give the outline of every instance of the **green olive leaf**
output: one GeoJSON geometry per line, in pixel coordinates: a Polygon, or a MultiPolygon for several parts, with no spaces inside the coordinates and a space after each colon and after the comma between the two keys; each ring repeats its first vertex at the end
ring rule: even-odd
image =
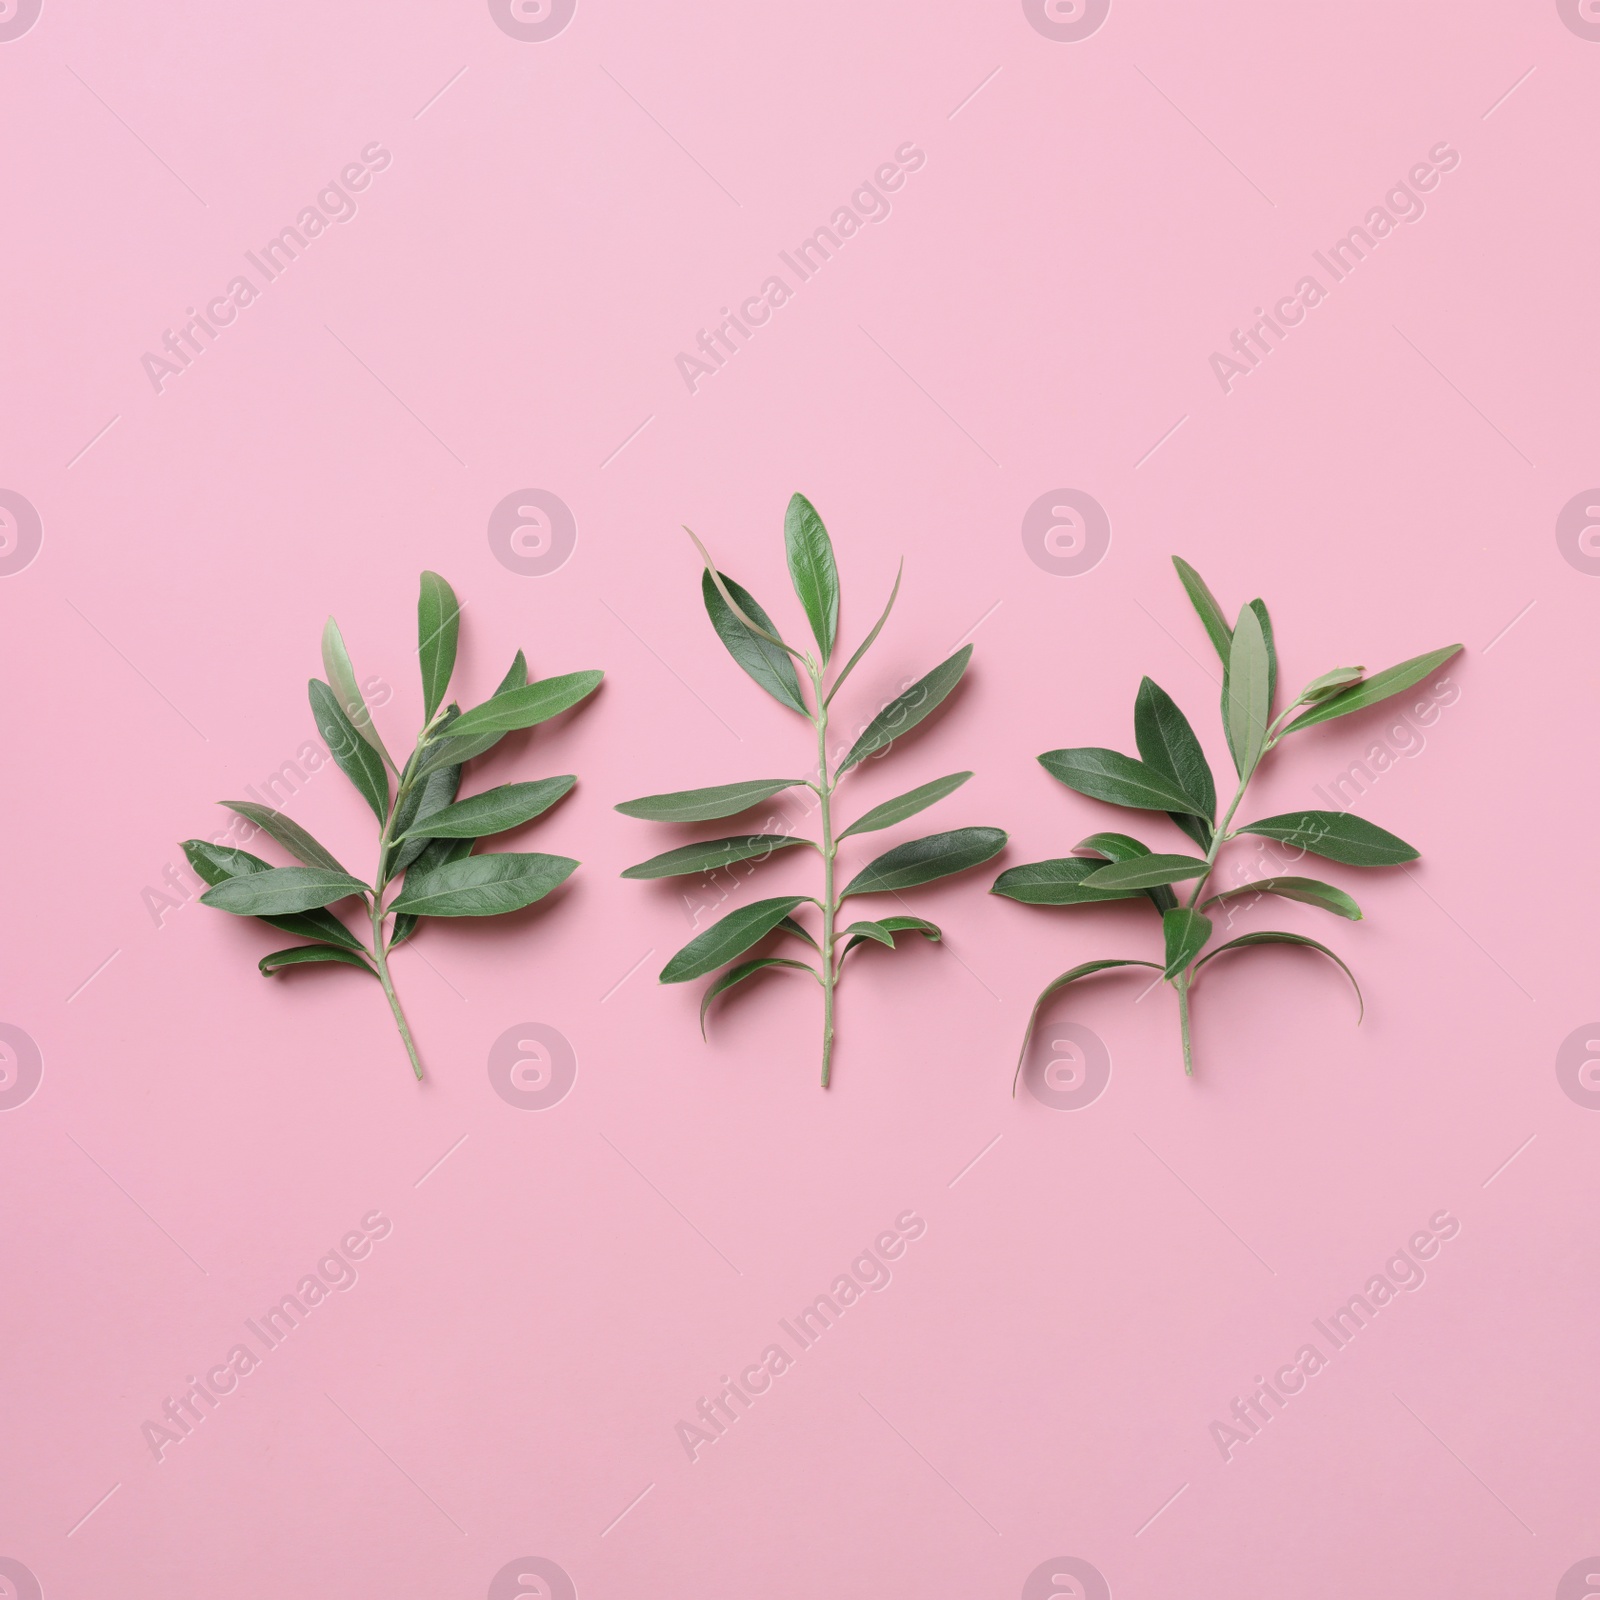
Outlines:
{"type": "Polygon", "coordinates": [[[805,780],[787,779],[783,780],[757,780],[648,796],[617,804],[614,809],[626,815],[647,820],[687,823],[719,819],[740,813],[788,788],[801,784],[805,780]]]}
{"type": "Polygon", "coordinates": [[[1212,921],[1198,911],[1188,908],[1178,907],[1167,910],[1163,917],[1163,931],[1165,950],[1164,978],[1171,980],[1183,973],[1204,947],[1212,932],[1212,921]]]}
{"type": "Polygon", "coordinates": [[[538,901],[569,877],[579,864],[571,858],[534,853],[504,852],[468,856],[423,873],[408,872],[401,894],[390,906],[392,911],[432,917],[492,916],[519,910],[538,901]]]}
{"type": "Polygon", "coordinates": [[[1203,859],[1184,855],[1148,853],[1141,856],[1098,867],[1085,878],[1084,884],[1086,888],[1119,891],[1142,890],[1201,877],[1209,870],[1209,864],[1203,859]]]}
{"type": "Polygon", "coordinates": [[[811,841],[794,835],[768,834],[751,834],[700,842],[670,850],[624,870],[620,876],[631,879],[654,879],[715,871],[739,862],[766,859],[777,852],[801,845],[811,846],[811,841]]]}
{"type": "Polygon", "coordinates": [[[450,738],[465,740],[488,734],[498,737],[540,724],[571,708],[594,692],[605,675],[599,671],[580,671],[501,690],[484,703],[467,711],[450,725],[450,738]]]}
{"type": "Polygon", "coordinates": [[[1180,791],[1192,797],[1199,807],[1197,813],[1172,812],[1170,818],[1204,850],[1210,847],[1216,809],[1215,781],[1199,741],[1183,712],[1161,687],[1147,676],[1142,679],[1135,703],[1134,718],[1136,746],[1145,764],[1170,778],[1180,791]]]}
{"type": "Polygon", "coordinates": [[[1231,644],[1227,678],[1224,689],[1224,710],[1228,741],[1241,777],[1252,774],[1264,749],[1271,716],[1271,683],[1272,669],[1260,616],[1252,605],[1242,608],[1231,644]]]}
{"type": "Polygon", "coordinates": [[[1230,655],[1232,632],[1221,607],[1208,587],[1195,569],[1179,557],[1173,556],[1173,565],[1223,665],[1227,667],[1230,655]]]}
{"type": "Polygon", "coordinates": [[[306,964],[337,963],[358,968],[376,979],[378,974],[368,960],[348,949],[324,945],[301,945],[270,953],[259,960],[258,967],[264,976],[287,968],[306,964]]]}
{"type": "MultiPolygon", "coordinates": [[[[192,869],[209,887],[231,878],[273,870],[270,863],[248,852],[192,839],[183,842],[181,846],[192,869]]],[[[366,951],[366,946],[332,913],[324,909],[313,909],[300,913],[262,916],[258,919],[284,932],[321,942],[334,943],[351,950],[366,951]]]]}
{"type": "Polygon", "coordinates": [[[408,840],[435,838],[482,838],[501,833],[536,818],[571,791],[577,780],[572,774],[534,781],[501,785],[482,793],[440,808],[420,811],[417,820],[402,837],[408,840]]]}
{"type": "Polygon", "coordinates": [[[1364,667],[1339,668],[1321,675],[1308,684],[1297,698],[1296,704],[1310,704],[1327,698],[1333,694],[1341,691],[1362,680],[1365,673],[1364,667]]]}
{"type": "Polygon", "coordinates": [[[899,590],[904,568],[902,560],[885,607],[872,628],[842,669],[825,697],[824,704],[829,704],[860,661],[866,654],[877,638],[893,609],[899,590]]]}
{"type": "Polygon", "coordinates": [[[894,916],[871,921],[854,922],[837,936],[846,941],[840,960],[863,942],[871,941],[897,948],[894,935],[903,932],[915,932],[934,942],[942,940],[942,930],[936,925],[924,919],[912,916],[894,916]]]}
{"type": "Polygon", "coordinates": [[[791,580],[819,646],[821,664],[825,666],[831,656],[837,633],[840,597],[840,588],[832,544],[821,518],[805,495],[794,493],[786,510],[784,527],[787,559],[791,580]]]}
{"type": "Polygon", "coordinates": [[[379,756],[385,766],[394,770],[395,765],[376,730],[355,677],[353,668],[342,635],[334,618],[329,615],[322,636],[322,658],[329,682],[348,720],[357,733],[379,756]]]}
{"type": "Polygon", "coordinates": [[[281,915],[325,907],[343,898],[368,894],[369,887],[342,870],[302,866],[264,870],[226,879],[201,895],[201,903],[240,915],[281,915]]]}
{"type": "MultiPolygon", "coordinates": [[[[801,715],[809,717],[792,657],[782,648],[751,630],[737,617],[719,591],[709,568],[702,573],[702,593],[705,606],[715,631],[739,666],[777,701],[801,715]]],[[[777,629],[753,597],[724,573],[717,574],[740,610],[753,621],[776,637],[777,629]]]]}
{"type": "Polygon", "coordinates": [[[333,690],[320,680],[311,679],[307,688],[314,719],[320,734],[337,763],[371,807],[380,824],[386,820],[389,800],[388,777],[383,758],[376,747],[361,737],[341,708],[333,690]]]}
{"type": "Polygon", "coordinates": [[[454,592],[446,580],[430,570],[421,574],[418,607],[418,652],[424,695],[424,721],[430,720],[446,695],[457,655],[460,607],[454,592]]]}
{"type": "Polygon", "coordinates": [[[886,852],[860,871],[839,894],[840,900],[861,894],[897,891],[931,882],[976,866],[998,854],[1008,840],[1005,831],[988,827],[969,827],[910,841],[886,852]]]}
{"type": "Polygon", "coordinates": [[[944,701],[960,681],[970,660],[973,648],[969,643],[940,664],[883,708],[870,722],[836,770],[839,777],[858,763],[890,745],[893,741],[919,724],[944,701]]]}
{"type": "Polygon", "coordinates": [[[1343,891],[1314,879],[1294,876],[1276,876],[1238,884],[1210,897],[1202,903],[1202,909],[1231,899],[1249,895],[1269,894],[1313,905],[1351,920],[1362,920],[1362,913],[1354,899],[1343,891]]]}
{"type": "Polygon", "coordinates": [[[1455,644],[1417,657],[1375,674],[1341,692],[1320,700],[1289,724],[1285,732],[1292,732],[1359,711],[1402,692],[1421,681],[1463,649],[1463,645],[1455,644]]]}
{"type": "Polygon", "coordinates": [[[302,827],[292,819],[271,807],[249,801],[223,801],[223,805],[258,826],[305,865],[325,868],[338,872],[345,872],[343,865],[302,827]]]}
{"type": "MultiPolygon", "coordinates": [[[[1101,832],[1080,841],[1073,848],[1076,853],[1088,853],[1100,856],[1107,861],[1122,862],[1141,857],[1150,858],[1151,852],[1143,843],[1126,835],[1113,832],[1101,832]]],[[[1172,890],[1163,883],[1146,887],[1143,891],[1159,913],[1163,913],[1177,904],[1172,890]]]]}
{"type": "Polygon", "coordinates": [[[1011,1091],[1015,1097],[1016,1086],[1039,1013],[1046,1000],[1065,986],[1106,970],[1131,967],[1140,967],[1162,972],[1160,964],[1143,960],[1112,958],[1089,961],[1074,967],[1056,977],[1040,992],[1033,1006],[1022,1041],[1011,1091]]]}
{"type": "Polygon", "coordinates": [[[1122,891],[1092,889],[1084,887],[1084,880],[1100,868],[1099,862],[1081,857],[1068,857],[1010,867],[997,877],[989,892],[1026,904],[1043,905],[1083,905],[1138,898],[1141,891],[1131,889],[1122,891]]]}
{"type": "Polygon", "coordinates": [[[731,912],[693,939],[674,956],[660,974],[661,983],[683,982],[703,975],[740,955],[772,930],[806,900],[806,896],[782,896],[755,902],[731,912]]]}
{"type": "Polygon", "coordinates": [[[1395,835],[1353,814],[1316,809],[1264,818],[1241,827],[1238,832],[1271,838],[1326,859],[1354,866],[1381,866],[1398,864],[1417,859],[1420,852],[1395,835]]]}
{"type": "Polygon", "coordinates": [[[712,1002],[729,989],[762,971],[771,968],[791,968],[809,973],[820,982],[820,977],[814,968],[807,963],[779,957],[762,957],[731,967],[706,988],[700,1007],[700,1021],[702,1037],[706,1038],[706,1017],[712,1002]]]}
{"type": "Polygon", "coordinates": [[[1241,949],[1274,944],[1287,944],[1313,949],[1329,958],[1345,973],[1357,995],[1359,1008],[1358,1023],[1364,1018],[1364,1001],[1358,984],[1349,968],[1334,952],[1315,940],[1290,933],[1275,931],[1262,931],[1241,936],[1215,948],[1196,962],[1196,970],[1222,954],[1241,949]]]}
{"type": "Polygon", "coordinates": [[[873,808],[837,835],[838,840],[872,831],[878,831],[905,820],[950,794],[974,776],[969,770],[934,780],[873,808]]]}
{"type": "Polygon", "coordinates": [[[1046,771],[1066,786],[1092,798],[1128,807],[1200,815],[1204,801],[1185,792],[1173,775],[1115,751],[1097,747],[1048,751],[1037,758],[1046,771]]]}

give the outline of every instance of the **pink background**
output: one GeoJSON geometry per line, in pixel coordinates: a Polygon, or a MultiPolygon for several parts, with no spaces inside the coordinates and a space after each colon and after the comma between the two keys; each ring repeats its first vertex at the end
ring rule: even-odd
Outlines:
{"type": "MultiPolygon", "coordinates": [[[[55,1596],[481,1595],[520,1556],[557,1564],[581,1595],[1091,1596],[1088,1562],[1116,1596],[1546,1596],[1597,1547],[1594,1210],[1600,1117],[1557,1082],[1557,1047],[1593,1015],[1595,574],[1557,549],[1557,513],[1596,480],[1594,147],[1600,48],[1545,0],[1509,7],[1124,4],[1077,43],[1046,38],[1020,6],[581,4],[554,38],[513,39],[484,4],[77,7],[54,1],[0,52],[7,304],[0,482],[39,510],[43,550],[0,582],[9,892],[0,1019],[38,1042],[44,1082],[1,1119],[0,1552],[55,1596]],[[975,666],[949,711],[858,783],[851,809],[968,765],[978,776],[925,818],[851,849],[972,822],[1005,826],[1016,865],[1113,826],[1181,850],[1178,833],[1067,793],[1032,758],[1057,745],[1132,746],[1132,694],[1147,671],[1186,707],[1222,772],[1213,659],[1167,562],[1187,555],[1232,609],[1257,592],[1274,608],[1285,684],[1462,640],[1456,699],[1418,739],[1376,713],[1297,737],[1274,757],[1244,815],[1301,807],[1377,740],[1407,748],[1356,806],[1424,851],[1409,872],[1325,868],[1369,913],[1355,925],[1288,903],[1243,918],[1326,938],[1365,982],[1366,1023],[1334,968],[1289,951],[1209,967],[1195,999],[1198,1076],[1182,1078],[1172,997],[1124,978],[1085,988],[1050,1015],[1095,1030],[1115,1063],[1105,1094],[1070,1113],[1007,1091],[1022,1019],[1041,984],[1075,961],[1156,949],[1143,911],[1043,912],[984,895],[992,867],[908,897],[948,942],[851,958],[832,1093],[816,1087],[819,1004],[811,986],[766,979],[696,1031],[697,989],[653,982],[695,925],[671,886],[619,882],[621,867],[689,836],[610,809],[633,794],[803,770],[809,736],[733,666],[703,618],[686,521],[791,630],[780,527],[794,488],[818,504],[841,552],[846,646],[859,640],[906,556],[898,613],[838,705],[851,723],[970,636],[975,666]],[[165,867],[313,734],[303,690],[331,609],[362,672],[393,687],[379,725],[407,744],[419,715],[412,614],[419,568],[446,573],[466,601],[459,689],[481,699],[520,643],[538,674],[606,668],[590,707],[496,753],[472,784],[576,771],[576,794],[508,843],[582,858],[568,888],[506,924],[431,925],[395,964],[431,1078],[414,1085],[376,987],[343,970],[259,978],[273,933],[190,904],[150,910],[165,867]],[[1461,157],[1425,204],[1229,395],[1207,359],[1443,140],[1461,157]],[[693,1464],[673,1429],[907,1209],[927,1228],[861,1303],[693,1464]],[[394,1225],[337,1293],[158,1464],[140,1428],[374,1208],[394,1225]],[[673,359],[909,140],[927,161],[755,339],[690,395],[673,359]],[[1224,1462],[1207,1429],[1443,1208],[1461,1230],[1277,1420],[1224,1462]],[[374,140],[393,158],[328,232],[158,395],[140,360],[374,140]],[[489,548],[489,511],[526,486],[560,495],[579,525],[572,558],[546,576],[513,573],[489,548]],[[496,1038],[527,1021],[560,1030],[580,1061],[572,1093],[535,1113],[497,1096],[485,1065],[496,1038]],[[1078,577],[1043,571],[1020,536],[1029,504],[1067,486],[1107,509],[1110,551],[1078,577]]],[[[332,767],[308,777],[287,808],[355,867],[371,867],[372,818],[332,767]]],[[[777,893],[808,870],[784,860],[739,894],[777,893]]]]}

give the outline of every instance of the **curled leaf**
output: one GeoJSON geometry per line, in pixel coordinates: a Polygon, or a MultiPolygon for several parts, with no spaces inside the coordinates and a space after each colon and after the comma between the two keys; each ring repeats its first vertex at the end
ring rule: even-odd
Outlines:
{"type": "Polygon", "coordinates": [[[762,957],[731,967],[706,988],[700,1007],[700,1022],[703,1038],[707,1037],[705,1028],[707,1012],[715,999],[729,989],[766,969],[777,967],[796,969],[809,973],[820,982],[820,975],[807,963],[779,957],[762,957]]]}
{"type": "Polygon", "coordinates": [[[270,953],[259,960],[258,967],[264,976],[289,967],[310,964],[335,963],[356,967],[376,979],[378,974],[365,957],[345,948],[322,945],[301,945],[270,953]]]}
{"type": "Polygon", "coordinates": [[[1263,931],[1244,935],[1219,946],[1201,958],[1196,964],[1196,970],[1222,954],[1245,948],[1274,944],[1287,944],[1313,949],[1329,958],[1345,973],[1357,995],[1359,1008],[1358,1023],[1364,1018],[1364,1001],[1358,984],[1348,966],[1331,950],[1315,940],[1298,935],[1277,931],[1263,931]]]}
{"type": "Polygon", "coordinates": [[[1142,960],[1111,958],[1086,962],[1070,969],[1054,979],[1042,990],[1034,1003],[1022,1041],[1012,1088],[1014,1096],[1028,1045],[1031,1039],[1040,1009],[1048,998],[1067,985],[1106,970],[1127,967],[1141,967],[1161,972],[1160,964],[1142,960]]]}
{"type": "Polygon", "coordinates": [[[1243,883],[1224,890],[1203,902],[1202,908],[1221,903],[1228,899],[1254,894],[1269,894],[1313,905],[1352,920],[1362,920],[1362,914],[1356,902],[1343,891],[1317,880],[1294,876],[1277,876],[1243,883]]]}

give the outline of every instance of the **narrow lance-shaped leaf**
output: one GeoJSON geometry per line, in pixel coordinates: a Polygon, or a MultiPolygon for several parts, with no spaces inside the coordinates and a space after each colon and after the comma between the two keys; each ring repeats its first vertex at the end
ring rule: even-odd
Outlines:
{"type": "MultiPolygon", "coordinates": [[[[803,716],[809,716],[793,660],[784,649],[746,627],[733,612],[707,569],[702,576],[703,601],[714,628],[733,658],[748,675],[779,702],[803,716]]],[[[718,574],[737,607],[761,627],[778,637],[777,629],[753,597],[726,574],[718,574]]]]}
{"type": "Polygon", "coordinates": [[[386,766],[393,769],[395,765],[378,734],[356,680],[353,667],[336,621],[331,615],[325,625],[322,640],[322,658],[328,679],[347,718],[359,737],[375,751],[386,766]]]}
{"type": "Polygon", "coordinates": [[[894,607],[903,574],[904,563],[902,558],[890,595],[882,612],[866,637],[851,656],[836,678],[823,703],[829,705],[848,677],[876,640],[894,607]]]}
{"type": "Polygon", "coordinates": [[[1067,985],[1106,970],[1128,967],[1142,967],[1161,972],[1161,964],[1143,960],[1111,958],[1090,961],[1079,965],[1053,979],[1041,992],[1034,1003],[1022,1041],[1012,1088],[1013,1096],[1040,1009],[1048,998],[1067,985]]]}
{"type": "Polygon", "coordinates": [[[1232,630],[1227,623],[1226,616],[1213,594],[1195,569],[1179,557],[1174,556],[1172,560],[1179,577],[1224,667],[1228,664],[1231,646],[1232,630]]]}
{"type": "Polygon", "coordinates": [[[320,680],[312,679],[307,687],[315,724],[336,762],[366,800],[381,825],[386,819],[389,799],[388,776],[383,760],[376,748],[361,738],[340,707],[332,689],[320,680]]]}
{"type": "Polygon", "coordinates": [[[1252,774],[1264,749],[1270,717],[1270,665],[1260,617],[1253,607],[1248,605],[1241,610],[1232,641],[1225,690],[1224,712],[1230,746],[1241,776],[1252,774]]]}
{"type": "Polygon", "coordinates": [[[563,775],[542,780],[502,785],[420,816],[403,837],[410,838],[482,838],[506,831],[539,816],[574,787],[576,776],[563,775]]]}
{"type": "Polygon", "coordinates": [[[1277,660],[1273,627],[1265,602],[1260,597],[1249,602],[1250,607],[1255,613],[1262,632],[1268,662],[1267,695],[1269,723],[1275,699],[1277,678],[1277,660]]]}
{"type": "Polygon", "coordinates": [[[649,796],[617,804],[614,809],[626,815],[647,820],[689,823],[722,818],[740,813],[786,789],[800,784],[803,780],[757,780],[649,796]]]}
{"type": "MultiPolygon", "coordinates": [[[[208,886],[215,886],[231,878],[273,870],[270,863],[246,851],[214,845],[206,841],[190,839],[181,845],[192,869],[208,886]]],[[[302,913],[262,916],[260,920],[280,930],[299,937],[338,944],[352,950],[365,951],[366,947],[335,915],[325,909],[313,909],[302,913]]]]}
{"type": "Polygon", "coordinates": [[[1212,921],[1197,910],[1179,907],[1167,910],[1163,918],[1163,931],[1165,950],[1164,978],[1171,980],[1183,973],[1204,947],[1212,931],[1212,921]]]}
{"type": "Polygon", "coordinates": [[[808,898],[804,896],[785,896],[762,900],[734,910],[697,936],[672,957],[660,974],[661,983],[683,982],[703,975],[740,955],[776,927],[808,898]]]}
{"type": "Polygon", "coordinates": [[[1134,720],[1136,744],[1144,763],[1171,778],[1179,790],[1192,797],[1201,809],[1196,813],[1171,812],[1169,817],[1203,849],[1210,847],[1216,808],[1215,782],[1197,735],[1183,712],[1161,687],[1147,676],[1142,679],[1135,703],[1134,720]]]}
{"type": "MultiPolygon", "coordinates": [[[[1139,857],[1148,858],[1153,854],[1142,842],[1124,834],[1113,832],[1101,832],[1080,841],[1073,847],[1075,852],[1095,854],[1113,862],[1129,861],[1139,857]]],[[[1163,913],[1177,904],[1172,889],[1165,884],[1156,884],[1145,888],[1142,892],[1149,898],[1158,912],[1163,913]]]]}
{"type": "Polygon", "coordinates": [[[886,944],[891,948],[897,948],[894,935],[903,932],[918,933],[932,942],[939,942],[942,938],[942,930],[936,925],[924,919],[911,916],[894,916],[867,922],[854,922],[839,935],[839,939],[847,939],[840,960],[863,942],[870,941],[886,944]]]}
{"type": "Polygon", "coordinates": [[[859,737],[837,770],[840,775],[886,746],[924,720],[953,690],[966,670],[973,648],[971,644],[964,646],[883,708],[859,737]]]}
{"type": "Polygon", "coordinates": [[[787,506],[784,526],[787,561],[793,585],[820,648],[820,663],[825,666],[831,656],[837,633],[840,596],[839,580],[831,541],[819,514],[804,495],[795,492],[787,506]]]}
{"type": "Polygon", "coordinates": [[[810,845],[812,841],[793,835],[769,834],[752,834],[696,843],[670,850],[624,870],[620,876],[631,879],[654,879],[713,871],[744,861],[763,860],[780,851],[802,845],[810,845]]]}
{"type": "Polygon", "coordinates": [[[840,899],[867,893],[895,891],[917,886],[965,870],[990,859],[1004,847],[1008,837],[1003,830],[987,827],[968,827],[919,839],[897,846],[870,863],[840,892],[840,899]]]}
{"type": "Polygon", "coordinates": [[[1419,852],[1397,836],[1361,818],[1348,813],[1320,810],[1270,816],[1245,825],[1237,831],[1271,838],[1329,860],[1356,866],[1378,866],[1398,864],[1419,858],[1419,852]]]}
{"type": "Polygon", "coordinates": [[[1026,904],[1060,906],[1085,905],[1140,898],[1139,890],[1099,890],[1084,887],[1084,879],[1101,868],[1098,861],[1081,857],[1068,857],[1020,865],[1006,870],[997,877],[989,892],[1026,904]]]}
{"type": "Polygon", "coordinates": [[[1073,790],[1106,802],[1141,809],[1199,814],[1203,802],[1185,793],[1172,775],[1113,750],[1095,747],[1048,751],[1037,758],[1048,773],[1073,790]]]}
{"type": "Polygon", "coordinates": [[[457,654],[460,608],[453,590],[442,576],[425,570],[421,575],[418,608],[419,659],[424,695],[424,719],[430,721],[447,693],[457,654]]]}
{"type": "Polygon", "coordinates": [[[325,868],[337,872],[348,871],[337,859],[299,824],[284,814],[268,806],[248,801],[223,801],[224,806],[249,820],[268,834],[305,865],[325,868]]]}
{"type": "Polygon", "coordinates": [[[836,836],[840,840],[855,835],[883,829],[905,820],[950,794],[971,778],[973,774],[969,771],[952,774],[930,782],[874,807],[836,836]]]}
{"type": "Polygon", "coordinates": [[[433,917],[490,916],[518,910],[538,901],[570,876],[579,863],[571,858],[534,853],[504,852],[468,856],[422,874],[409,872],[401,894],[390,906],[393,911],[433,917]]]}
{"type": "Polygon", "coordinates": [[[1290,933],[1275,931],[1262,931],[1241,936],[1215,948],[1200,959],[1196,966],[1196,970],[1223,954],[1242,949],[1271,944],[1287,944],[1313,949],[1329,958],[1345,973],[1357,995],[1359,1008],[1358,1023],[1364,1018],[1364,1001],[1359,986],[1350,969],[1334,952],[1315,940],[1290,933]]]}
{"type": "Polygon", "coordinates": [[[731,967],[708,986],[702,998],[700,1008],[700,1022],[703,1038],[707,1037],[705,1027],[708,1010],[715,999],[729,989],[762,971],[771,968],[788,968],[804,971],[821,981],[815,969],[807,963],[779,957],[762,957],[731,967]]]}
{"type": "Polygon", "coordinates": [[[1362,920],[1362,913],[1353,898],[1340,889],[1313,879],[1295,876],[1278,876],[1242,883],[1222,891],[1203,902],[1202,909],[1242,896],[1268,894],[1316,906],[1351,920],[1362,920]]]}
{"type": "Polygon", "coordinates": [[[1289,724],[1285,732],[1291,732],[1358,711],[1404,691],[1419,682],[1463,649],[1459,643],[1423,655],[1376,673],[1351,687],[1312,706],[1289,724]]]}
{"type": "Polygon", "coordinates": [[[349,896],[366,894],[367,886],[346,872],[310,867],[286,867],[230,878],[211,888],[201,897],[201,903],[240,915],[282,915],[324,907],[349,896]]]}
{"type": "Polygon", "coordinates": [[[571,708],[592,693],[603,679],[603,672],[590,670],[570,673],[502,691],[480,705],[466,712],[450,725],[450,736],[455,739],[467,739],[492,733],[498,736],[535,726],[571,708]]]}
{"type": "Polygon", "coordinates": [[[1123,891],[1147,889],[1200,877],[1209,870],[1208,863],[1201,858],[1172,854],[1147,854],[1136,858],[1115,862],[1099,867],[1083,881],[1088,888],[1123,891]]]}
{"type": "Polygon", "coordinates": [[[377,972],[363,956],[347,949],[323,945],[302,945],[270,953],[259,960],[258,967],[264,976],[286,968],[309,964],[337,963],[355,967],[377,979],[377,972]]]}

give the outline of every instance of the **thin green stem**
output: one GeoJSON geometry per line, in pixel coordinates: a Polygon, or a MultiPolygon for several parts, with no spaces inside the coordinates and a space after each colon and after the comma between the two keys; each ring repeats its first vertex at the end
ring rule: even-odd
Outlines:
{"type": "Polygon", "coordinates": [[[1178,998],[1185,1075],[1193,1076],[1190,1030],[1189,1001],[1189,974],[1185,972],[1179,976],[1176,983],[1178,998]]]}
{"type": "Polygon", "coordinates": [[[828,707],[821,690],[821,669],[807,660],[817,707],[813,719],[817,733],[819,781],[815,786],[820,802],[824,883],[822,902],[821,979],[824,992],[824,1014],[821,1087],[829,1087],[834,1029],[834,997],[838,974],[834,955],[837,906],[835,898],[835,866],[837,847],[834,839],[831,801],[834,785],[829,773],[827,750],[828,707]]]}
{"type": "Polygon", "coordinates": [[[416,1079],[421,1082],[424,1074],[411,1032],[389,973],[383,929],[385,913],[380,892],[374,894],[371,908],[375,955],[378,973],[398,1030],[407,1051],[416,1079]]]}
{"type": "Polygon", "coordinates": [[[1215,829],[1206,857],[1206,870],[1196,881],[1188,906],[1189,910],[1195,907],[1214,868],[1221,846],[1229,839],[1228,827],[1241,803],[1250,780],[1253,775],[1253,770],[1242,775],[1236,793],[1221,822],[1215,829]]]}
{"type": "MultiPolygon", "coordinates": [[[[406,772],[402,773],[380,835],[377,878],[370,904],[374,954],[378,973],[399,1033],[405,1046],[416,1080],[421,1081],[424,1075],[419,1056],[390,974],[387,959],[390,946],[386,944],[383,927],[387,914],[383,897],[389,881],[386,866],[392,832],[401,804],[409,793],[417,763],[414,756],[406,772]]],[[[432,722],[418,739],[419,752],[433,726],[432,722]]]]}
{"type": "MultiPolygon", "coordinates": [[[[1206,869],[1196,881],[1186,908],[1192,910],[1196,907],[1215,866],[1221,847],[1230,838],[1229,826],[1241,802],[1254,772],[1254,768],[1241,774],[1235,795],[1220,823],[1215,829],[1206,857],[1206,869]]],[[[1189,990],[1192,966],[1172,979],[1178,995],[1179,1010],[1185,1074],[1193,1076],[1189,1010],[1189,990]]]]}

